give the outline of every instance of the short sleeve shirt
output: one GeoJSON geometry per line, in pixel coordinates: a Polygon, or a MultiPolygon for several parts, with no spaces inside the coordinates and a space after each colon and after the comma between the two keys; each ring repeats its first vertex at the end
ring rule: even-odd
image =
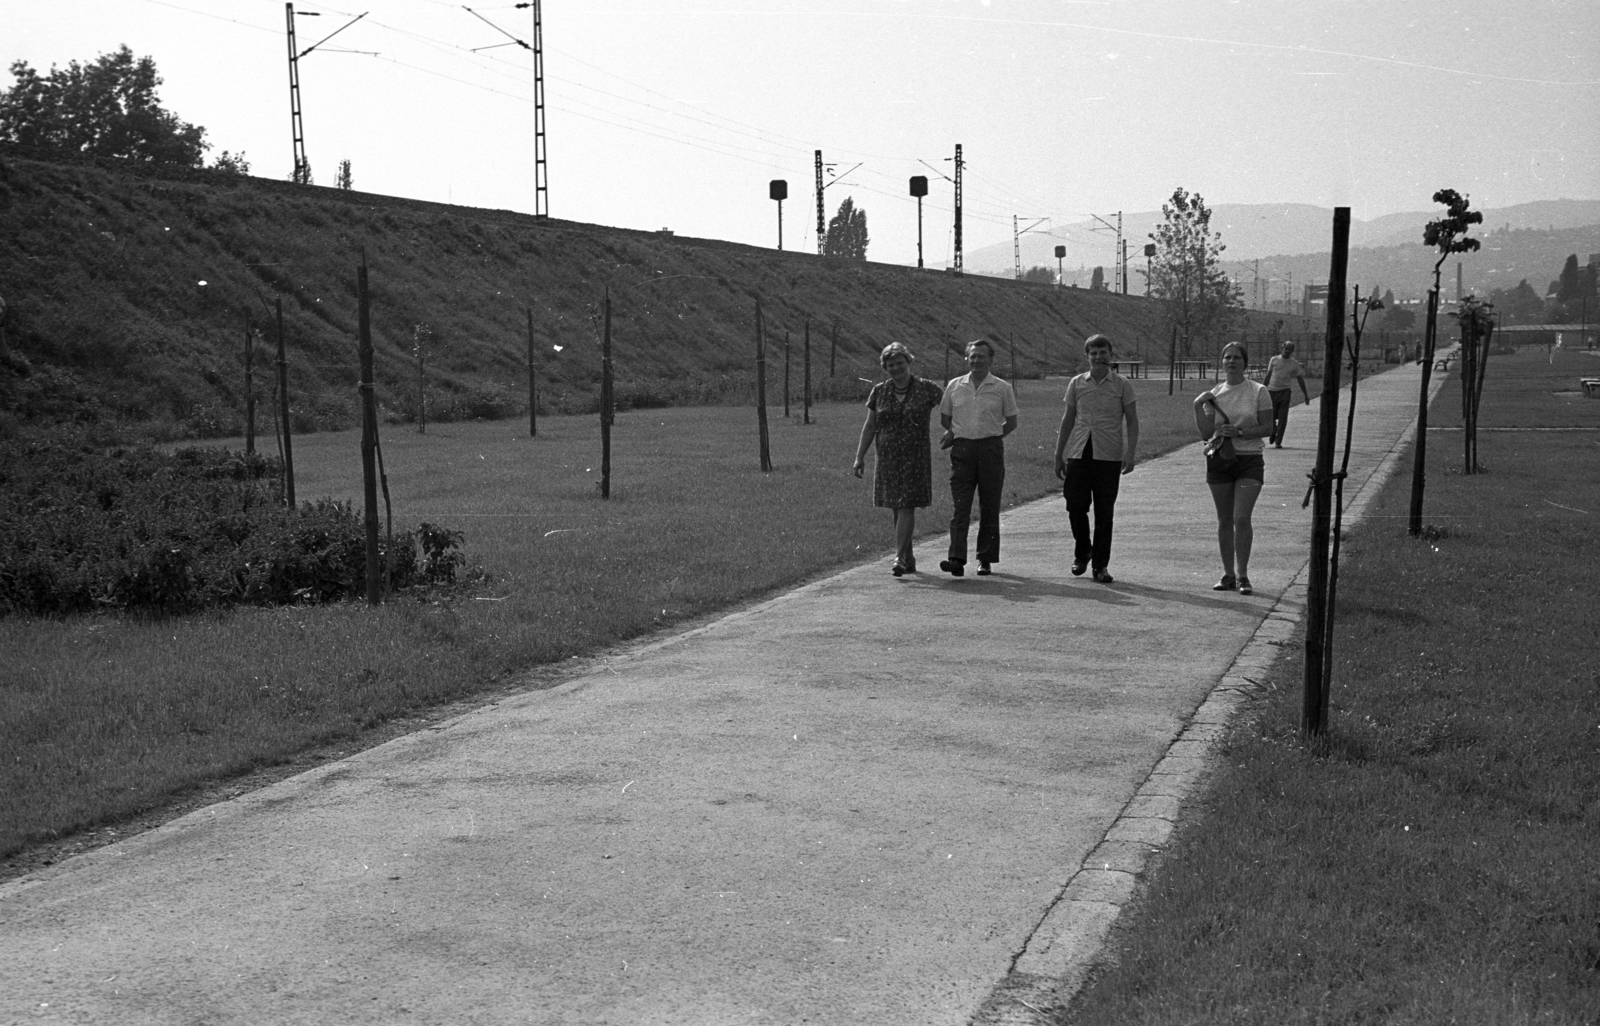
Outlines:
{"type": "Polygon", "coordinates": [[[1018,409],[1012,385],[992,374],[986,376],[980,385],[973,387],[970,373],[951,380],[946,388],[940,407],[941,416],[951,416],[954,436],[959,439],[979,439],[1003,436],[1006,418],[1017,416],[1018,409]]]}
{"type": "Polygon", "coordinates": [[[1123,426],[1126,412],[1134,406],[1136,399],[1131,382],[1112,370],[1101,382],[1095,382],[1090,371],[1073,377],[1067,386],[1064,401],[1068,409],[1074,411],[1073,425],[1067,441],[1065,457],[1069,459],[1081,459],[1086,443],[1092,439],[1092,452],[1096,460],[1122,461],[1124,457],[1123,426]]]}
{"type": "Polygon", "coordinates": [[[1297,377],[1303,376],[1303,367],[1296,358],[1278,355],[1269,360],[1267,387],[1273,390],[1289,390],[1297,377]]]}
{"type": "MultiPolygon", "coordinates": [[[[1269,391],[1264,385],[1246,379],[1237,386],[1223,382],[1210,390],[1218,405],[1233,424],[1243,429],[1270,423],[1272,419],[1272,403],[1269,391]]],[[[1240,453],[1260,453],[1264,451],[1264,439],[1235,437],[1233,448],[1240,453]]]]}

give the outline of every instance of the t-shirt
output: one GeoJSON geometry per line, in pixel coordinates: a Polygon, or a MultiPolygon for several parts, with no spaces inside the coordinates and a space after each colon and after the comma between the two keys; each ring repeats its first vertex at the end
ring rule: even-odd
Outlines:
{"type": "MultiPolygon", "coordinates": [[[[1260,384],[1247,379],[1236,386],[1224,382],[1211,389],[1209,394],[1215,397],[1217,404],[1235,426],[1243,429],[1271,423],[1272,417],[1272,402],[1268,389],[1260,384]]],[[[1241,453],[1260,453],[1264,451],[1264,438],[1243,438],[1235,436],[1233,440],[1234,451],[1241,453]]]]}
{"type": "Polygon", "coordinates": [[[1136,399],[1131,383],[1113,370],[1101,382],[1094,382],[1091,372],[1085,372],[1070,379],[1063,401],[1074,410],[1074,420],[1064,454],[1067,459],[1082,458],[1086,443],[1092,442],[1092,456],[1096,459],[1121,462],[1124,457],[1124,437],[1123,430],[1125,411],[1134,406],[1136,399]]]}
{"type": "Polygon", "coordinates": [[[1295,379],[1303,376],[1303,367],[1295,357],[1279,355],[1270,358],[1266,386],[1273,390],[1289,390],[1295,379]]]}

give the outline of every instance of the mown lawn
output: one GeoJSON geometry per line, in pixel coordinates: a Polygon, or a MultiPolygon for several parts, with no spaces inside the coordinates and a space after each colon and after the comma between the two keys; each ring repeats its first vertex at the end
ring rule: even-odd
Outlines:
{"type": "Polygon", "coordinates": [[[1462,476],[1459,387],[1449,380],[1432,407],[1424,539],[1405,535],[1411,481],[1408,460],[1343,549],[1330,726],[1325,741],[1308,745],[1299,738],[1301,655],[1291,650],[1275,669],[1269,691],[1231,733],[1204,802],[1193,810],[1112,935],[1112,958],[1057,1021],[1076,1024],[1260,1023],[1594,1024],[1600,1018],[1600,543],[1600,402],[1570,395],[1578,368],[1600,366],[1600,359],[1568,354],[1565,366],[1550,366],[1543,352],[1492,359],[1481,409],[1483,427],[1578,430],[1487,430],[1479,441],[1480,475],[1462,476]]]}
{"type": "MultiPolygon", "coordinates": [[[[0,619],[0,815],[0,856],[162,808],[195,788],[263,767],[295,765],[312,746],[338,744],[332,755],[386,739],[402,720],[510,687],[535,687],[554,678],[529,672],[673,627],[855,562],[891,556],[889,514],[871,507],[871,483],[849,473],[864,411],[853,403],[814,407],[811,425],[783,419],[781,401],[771,414],[773,473],[759,472],[754,410],[727,407],[644,410],[620,414],[614,429],[612,498],[599,499],[599,430],[596,418],[542,417],[536,440],[518,420],[385,429],[382,444],[397,529],[426,521],[464,531],[467,559],[484,573],[447,595],[396,598],[386,604],[256,609],[156,620],[106,617],[0,619]]],[[[1007,503],[1035,499],[1058,489],[1051,465],[1063,381],[1021,383],[1021,428],[1008,444],[1007,503]]],[[[361,498],[359,434],[350,432],[296,438],[297,497],[361,498]]],[[[1170,398],[1162,381],[1142,388],[1143,453],[1156,454],[1191,441],[1193,382],[1170,398]]],[[[919,518],[925,554],[938,554],[949,515],[948,493],[935,487],[936,503],[919,518]]]]}

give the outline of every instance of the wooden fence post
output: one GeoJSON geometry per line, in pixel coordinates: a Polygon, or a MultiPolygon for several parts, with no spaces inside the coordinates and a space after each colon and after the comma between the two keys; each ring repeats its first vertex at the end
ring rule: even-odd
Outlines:
{"type": "Polygon", "coordinates": [[[279,400],[282,422],[281,437],[283,464],[285,504],[291,510],[296,507],[294,473],[291,437],[290,408],[288,396],[286,351],[282,301],[280,296],[276,301],[277,349],[277,369],[279,400]]]}
{"type": "Polygon", "coordinates": [[[374,391],[373,352],[370,333],[370,317],[367,267],[364,260],[358,268],[358,352],[360,367],[359,393],[361,404],[362,429],[361,452],[363,479],[366,568],[366,597],[370,606],[380,604],[382,597],[382,582],[379,549],[377,499],[377,476],[375,458],[377,426],[374,391]]]}
{"type": "Polygon", "coordinates": [[[756,404],[758,419],[760,468],[763,472],[770,472],[772,468],[770,452],[765,386],[765,351],[764,324],[759,297],[756,301],[755,331],[756,351],[756,404]]]}
{"type": "Polygon", "coordinates": [[[1343,319],[1346,284],[1350,222],[1350,207],[1334,208],[1333,239],[1327,295],[1327,325],[1317,453],[1312,476],[1312,522],[1304,652],[1304,682],[1301,729],[1306,737],[1321,735],[1327,727],[1328,693],[1324,672],[1325,627],[1328,614],[1329,544],[1331,523],[1332,463],[1337,431],[1338,395],[1341,376],[1344,329],[1343,319]]]}
{"type": "Polygon", "coordinates": [[[536,384],[534,360],[534,337],[532,312],[531,307],[527,310],[527,340],[529,421],[530,437],[537,437],[536,384]]]}
{"type": "Polygon", "coordinates": [[[809,415],[811,400],[811,360],[809,318],[805,320],[804,335],[803,376],[803,394],[802,398],[803,418],[803,423],[808,425],[811,423],[809,415]]]}
{"type": "Polygon", "coordinates": [[[614,401],[611,344],[611,305],[608,287],[605,294],[604,329],[602,352],[601,428],[602,434],[602,467],[601,494],[603,499],[609,499],[610,491],[611,456],[611,428],[614,417],[614,401]]]}
{"type": "Polygon", "coordinates": [[[253,321],[251,313],[247,309],[245,320],[244,358],[245,368],[246,454],[255,454],[255,400],[253,388],[253,321]]]}

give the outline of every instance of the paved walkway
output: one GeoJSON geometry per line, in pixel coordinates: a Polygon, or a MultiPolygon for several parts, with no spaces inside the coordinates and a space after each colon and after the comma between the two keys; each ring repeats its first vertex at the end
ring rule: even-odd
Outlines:
{"type": "MultiPolygon", "coordinates": [[[[558,688],[518,696],[0,887],[0,1022],[364,1024],[950,1024],[1037,1021],[1029,1007],[1077,986],[1106,928],[1200,775],[1206,744],[1298,617],[1309,514],[1301,508],[1316,430],[1316,404],[1294,408],[1286,449],[1268,451],[1268,485],[1257,510],[1253,597],[1216,593],[1215,521],[1195,445],[1141,467],[1123,482],[1112,586],[1069,575],[1070,538],[1059,498],[1021,506],[1003,519],[1003,559],[993,577],[889,576],[885,557],[675,638],[623,652],[558,688]]],[[[1417,401],[1418,369],[1408,365],[1362,383],[1350,496],[1404,439],[1417,401]]],[[[921,544],[922,566],[936,567],[940,545],[921,544]]]]}

